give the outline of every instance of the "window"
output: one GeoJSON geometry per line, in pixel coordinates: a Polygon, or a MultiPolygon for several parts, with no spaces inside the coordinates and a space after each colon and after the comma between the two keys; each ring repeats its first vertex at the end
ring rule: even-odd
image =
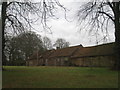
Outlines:
{"type": "Polygon", "coordinates": [[[66,58],[64,58],[65,61],[69,61],[68,60],[67,56],[66,58]]]}

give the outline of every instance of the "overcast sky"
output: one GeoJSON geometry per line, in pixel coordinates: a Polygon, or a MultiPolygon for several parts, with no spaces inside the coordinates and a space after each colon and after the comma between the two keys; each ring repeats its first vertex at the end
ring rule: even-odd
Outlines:
{"type": "MultiPolygon", "coordinates": [[[[81,44],[84,46],[91,46],[96,45],[96,41],[95,37],[90,36],[83,31],[80,34],[79,30],[80,31],[79,29],[80,27],[76,25],[78,24],[76,16],[77,10],[78,10],[81,3],[82,2],[75,2],[74,0],[70,0],[69,2],[62,1],[61,4],[65,6],[66,8],[70,10],[71,11],[67,11],[67,18],[70,22],[67,21],[64,17],[64,11],[60,9],[60,11],[59,9],[57,13],[56,11],[56,17],[60,18],[59,19],[51,20],[53,19],[49,20],[48,25],[52,27],[51,28],[52,34],[47,33],[49,32],[45,32],[45,30],[41,29],[43,28],[39,26],[41,25],[39,24],[35,26],[36,30],[35,31],[42,36],[46,36],[50,38],[52,40],[53,44],[57,38],[63,38],[67,41],[70,42],[70,45],[73,46],[81,44]]],[[[109,33],[110,37],[109,35],[110,38],[109,41],[106,42],[106,43],[109,42],[114,42],[115,38],[114,37],[114,31],[113,27],[110,27],[109,30],[110,32],[109,33]]],[[[105,43],[105,42],[101,41],[99,44],[105,43]]],[[[101,38],[100,36],[99,38],[101,38]]]]}
{"type": "MultiPolygon", "coordinates": [[[[80,32],[79,28],[81,28],[78,25],[76,14],[78,9],[82,2],[79,1],[81,0],[71,0],[67,1],[63,0],[60,0],[60,3],[66,7],[69,11],[66,12],[67,16],[67,21],[64,16],[65,12],[60,7],[59,9],[55,14],[57,18],[60,18],[58,19],[51,19],[47,22],[50,27],[51,27],[52,34],[51,34],[43,29],[39,20],[37,23],[37,25],[34,25],[34,28],[37,29],[32,31],[34,31],[38,34],[40,34],[42,36],[46,36],[50,38],[53,44],[55,42],[57,38],[62,38],[69,42],[70,42],[70,46],[73,46],[81,44],[84,46],[91,46],[96,45],[96,41],[95,37],[91,36],[90,36],[86,33],[85,32],[85,31],[80,32]]],[[[114,33],[114,29],[112,25],[111,26],[110,28],[109,26],[109,33],[110,37],[109,41],[106,42],[114,42],[115,40],[114,33]]],[[[104,43],[106,43],[101,41],[100,44],[104,43]]],[[[98,38],[100,38],[103,36],[101,35],[102,36],[98,38]]],[[[83,0],[85,1],[87,0],[83,0]]]]}

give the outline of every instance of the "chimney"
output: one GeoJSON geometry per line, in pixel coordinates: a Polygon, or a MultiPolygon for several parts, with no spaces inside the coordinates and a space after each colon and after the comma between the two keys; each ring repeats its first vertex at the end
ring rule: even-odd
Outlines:
{"type": "Polygon", "coordinates": [[[60,49],[60,47],[56,47],[56,49],[60,49]]]}
{"type": "Polygon", "coordinates": [[[83,47],[81,43],[79,46],[83,47]]]}

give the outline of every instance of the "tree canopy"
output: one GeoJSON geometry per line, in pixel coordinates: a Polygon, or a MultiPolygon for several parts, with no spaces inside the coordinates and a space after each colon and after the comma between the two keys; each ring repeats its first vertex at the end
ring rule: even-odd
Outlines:
{"type": "Polygon", "coordinates": [[[40,50],[42,53],[44,50],[44,49],[41,37],[40,35],[37,35],[33,32],[25,32],[27,33],[22,33],[17,36],[11,38],[10,40],[10,38],[8,39],[7,37],[7,41],[5,49],[5,54],[8,60],[12,65],[16,64],[15,62],[19,62],[18,63],[22,61],[25,62],[25,60],[28,60],[33,53],[34,52],[38,50],[40,50]],[[13,63],[14,61],[14,64],[13,63]]]}
{"type": "Polygon", "coordinates": [[[53,48],[52,45],[52,44],[51,40],[47,37],[46,36],[42,38],[43,46],[46,50],[49,50],[53,48]]]}
{"type": "Polygon", "coordinates": [[[115,32],[115,49],[116,53],[115,51],[116,56],[114,68],[119,69],[120,71],[120,59],[119,61],[120,55],[120,42],[119,44],[120,40],[120,20],[119,22],[120,16],[120,1],[115,2],[114,0],[110,1],[111,0],[104,0],[100,1],[96,0],[91,0],[91,1],[86,3],[81,6],[78,12],[78,21],[80,21],[80,24],[84,22],[85,23],[87,24],[84,24],[84,29],[82,30],[86,29],[89,30],[90,34],[92,31],[94,34],[95,35],[99,35],[99,31],[101,31],[103,34],[104,35],[103,38],[104,39],[109,36],[108,31],[109,31],[108,26],[109,28],[109,23],[111,23],[112,22],[114,26],[115,32]]]}
{"type": "Polygon", "coordinates": [[[54,44],[54,46],[55,46],[59,48],[64,48],[69,47],[70,43],[66,41],[66,40],[62,38],[58,38],[54,44]]]}

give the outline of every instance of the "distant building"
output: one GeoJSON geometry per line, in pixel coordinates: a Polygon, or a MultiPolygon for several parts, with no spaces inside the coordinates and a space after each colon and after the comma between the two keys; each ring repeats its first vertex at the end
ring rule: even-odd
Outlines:
{"type": "Polygon", "coordinates": [[[115,56],[114,47],[114,43],[108,43],[110,44],[97,45],[99,46],[86,47],[82,48],[75,53],[71,58],[71,60],[70,60],[73,65],[80,66],[112,66],[114,64],[115,56]]]}
{"type": "Polygon", "coordinates": [[[54,53],[51,54],[50,59],[49,61],[53,62],[55,62],[50,65],[61,66],[70,66],[71,64],[69,60],[70,60],[70,59],[74,54],[74,53],[84,47],[82,45],[78,45],[78,46],[69,47],[55,50],[54,53]]]}
{"type": "Polygon", "coordinates": [[[32,56],[26,61],[26,66],[43,66],[47,65],[47,64],[49,57],[54,50],[53,48],[53,50],[49,50],[42,52],[38,51],[34,52],[32,56]]]}
{"type": "Polygon", "coordinates": [[[42,65],[47,66],[89,66],[87,67],[96,66],[112,66],[114,63],[114,57],[115,59],[114,50],[114,43],[108,43],[110,44],[105,44],[101,45],[88,47],[84,47],[81,45],[75,46],[59,49],[54,50],[53,48],[53,50],[49,50],[42,53],[37,53],[37,52],[32,55],[30,59],[26,61],[26,65],[29,66],[44,66],[42,65]]]}

